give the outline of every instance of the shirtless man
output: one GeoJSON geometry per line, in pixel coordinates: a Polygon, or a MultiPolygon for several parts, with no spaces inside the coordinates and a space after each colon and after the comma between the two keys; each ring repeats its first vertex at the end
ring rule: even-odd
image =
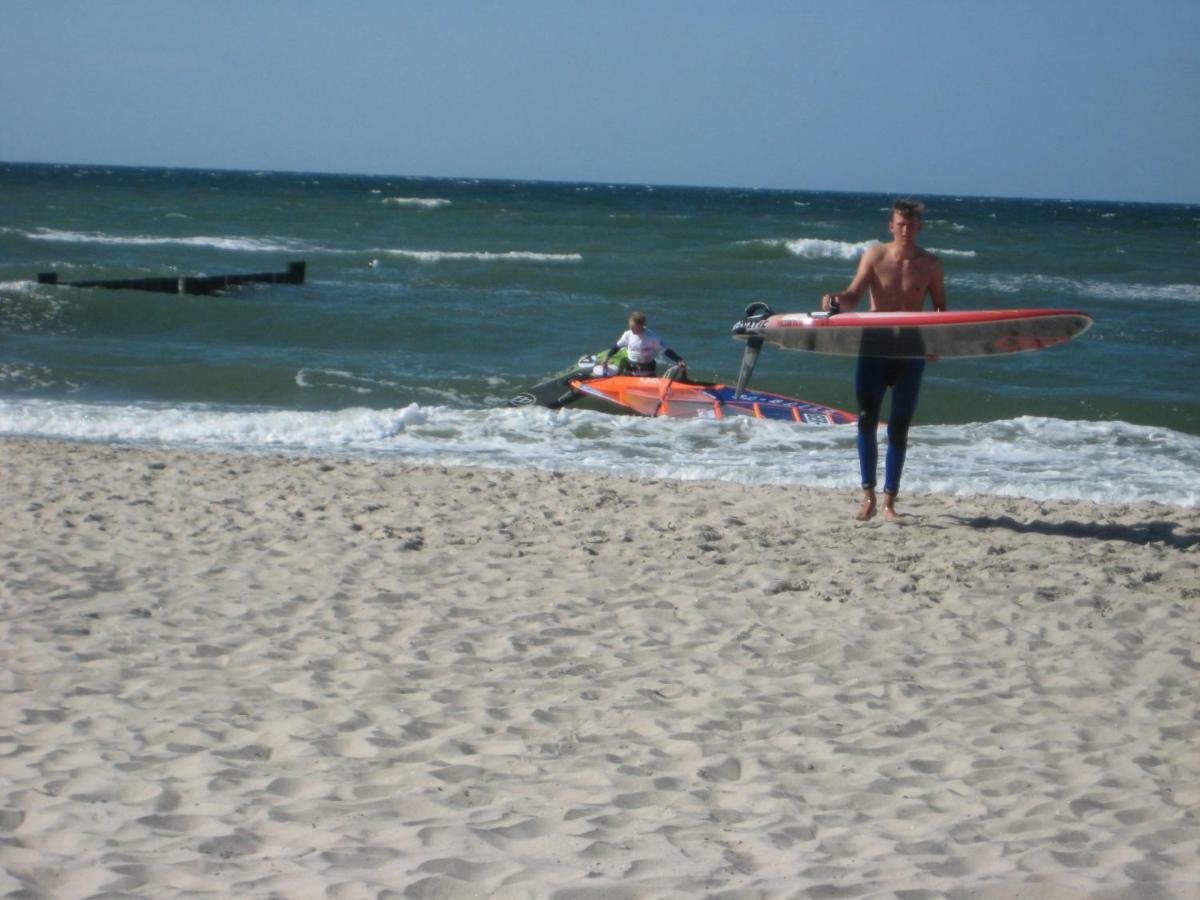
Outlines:
{"type": "MultiPolygon", "coordinates": [[[[942,262],[915,243],[922,226],[923,203],[912,200],[897,200],[892,208],[889,226],[892,242],[872,246],[864,253],[853,281],[845,291],[823,295],[822,306],[827,311],[835,302],[839,309],[851,309],[869,290],[871,311],[920,311],[928,294],[936,311],[947,309],[942,262]]],[[[883,510],[885,518],[896,518],[895,503],[907,450],[907,435],[916,407],[926,360],[859,356],[856,377],[856,391],[859,413],[857,440],[863,496],[857,519],[864,522],[876,514],[877,431],[880,411],[887,387],[892,387],[892,404],[888,424],[888,448],[886,453],[883,510]]]]}

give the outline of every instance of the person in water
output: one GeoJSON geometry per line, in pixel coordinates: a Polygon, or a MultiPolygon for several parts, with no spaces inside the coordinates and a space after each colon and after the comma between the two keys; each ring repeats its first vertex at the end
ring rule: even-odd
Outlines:
{"type": "Polygon", "coordinates": [[[682,357],[669,348],[656,333],[646,327],[646,317],[644,313],[635,311],[629,317],[628,328],[608,351],[602,355],[598,361],[603,363],[623,348],[627,350],[626,373],[632,375],[654,377],[657,373],[656,356],[660,351],[669,359],[686,371],[686,364],[682,357]]]}
{"type": "MultiPolygon", "coordinates": [[[[892,241],[872,246],[865,251],[850,286],[842,292],[826,294],[821,301],[823,310],[853,308],[865,292],[870,292],[870,311],[922,311],[926,295],[931,299],[934,311],[945,311],[947,306],[942,265],[938,258],[917,245],[916,238],[922,228],[924,206],[916,200],[896,200],[888,223],[892,241]]],[[[889,358],[860,355],[856,373],[856,394],[859,410],[857,442],[863,495],[857,519],[863,522],[875,516],[877,507],[876,488],[878,452],[877,431],[882,403],[888,387],[892,389],[891,414],[888,419],[888,445],[885,464],[883,515],[888,518],[896,518],[895,502],[906,457],[908,431],[914,416],[926,360],[889,358]]]]}

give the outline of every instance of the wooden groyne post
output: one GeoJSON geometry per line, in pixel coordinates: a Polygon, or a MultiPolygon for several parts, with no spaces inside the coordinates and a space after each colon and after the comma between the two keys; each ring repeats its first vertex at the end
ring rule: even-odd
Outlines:
{"type": "Polygon", "coordinates": [[[286,272],[277,272],[217,275],[213,276],[156,277],[128,279],[111,279],[59,282],[57,272],[38,273],[37,280],[39,284],[70,286],[74,287],[136,290],[178,294],[206,295],[218,293],[250,283],[304,284],[306,276],[306,264],[303,260],[289,263],[286,272]]]}

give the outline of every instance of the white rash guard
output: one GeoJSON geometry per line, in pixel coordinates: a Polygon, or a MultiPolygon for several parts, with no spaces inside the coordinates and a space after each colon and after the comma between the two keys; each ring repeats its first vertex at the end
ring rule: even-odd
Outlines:
{"type": "Polygon", "coordinates": [[[627,349],[630,362],[637,365],[646,366],[654,362],[656,355],[661,351],[666,350],[666,345],[652,330],[645,328],[640,336],[629,330],[625,331],[617,342],[617,347],[627,349]]]}

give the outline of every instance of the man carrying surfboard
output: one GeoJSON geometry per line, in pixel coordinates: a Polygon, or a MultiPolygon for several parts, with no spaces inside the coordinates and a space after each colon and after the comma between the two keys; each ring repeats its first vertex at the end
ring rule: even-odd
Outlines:
{"type": "MultiPolygon", "coordinates": [[[[918,201],[906,199],[894,202],[889,221],[890,242],[869,247],[863,255],[854,278],[846,290],[822,296],[823,310],[853,309],[864,293],[869,293],[871,312],[921,312],[927,295],[936,311],[947,310],[942,263],[938,258],[917,245],[916,239],[922,227],[924,206],[918,201]]],[[[859,410],[857,441],[863,497],[856,519],[863,522],[875,516],[877,508],[876,487],[878,455],[877,429],[882,402],[889,386],[892,390],[891,414],[888,419],[888,446],[885,463],[883,513],[886,518],[896,518],[895,502],[906,456],[908,431],[914,416],[926,359],[905,359],[860,355],[856,372],[856,394],[859,410]]]]}

